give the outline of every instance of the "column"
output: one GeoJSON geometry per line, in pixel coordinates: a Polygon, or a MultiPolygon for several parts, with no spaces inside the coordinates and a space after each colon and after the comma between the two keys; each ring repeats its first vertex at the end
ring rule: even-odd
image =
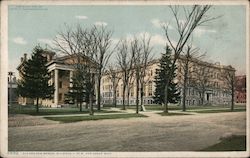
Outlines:
{"type": "Polygon", "coordinates": [[[58,69],[55,69],[54,72],[54,84],[55,88],[54,95],[54,104],[57,108],[58,104],[58,69]]]}
{"type": "Polygon", "coordinates": [[[72,81],[73,75],[73,71],[71,69],[69,74],[70,74],[69,78],[70,77],[69,79],[70,83],[70,87],[73,87],[73,82],[72,84],[73,79],[72,81]]]}

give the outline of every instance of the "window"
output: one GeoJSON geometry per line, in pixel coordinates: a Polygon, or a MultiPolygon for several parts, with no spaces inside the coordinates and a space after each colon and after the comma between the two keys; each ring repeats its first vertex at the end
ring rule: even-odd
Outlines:
{"type": "Polygon", "coordinates": [[[195,91],[194,93],[194,88],[192,88],[192,95],[194,95],[195,91]]]}
{"type": "Polygon", "coordinates": [[[152,92],[153,94],[152,89],[152,81],[149,81],[148,88],[148,96],[152,96],[152,92]]]}
{"type": "Polygon", "coordinates": [[[62,99],[62,93],[59,93],[59,101],[63,100],[62,99]]]}
{"type": "Polygon", "coordinates": [[[116,96],[119,97],[119,90],[116,90],[116,96]]]}
{"type": "Polygon", "coordinates": [[[60,81],[59,84],[59,88],[62,88],[62,81],[60,81]]]}
{"type": "Polygon", "coordinates": [[[130,96],[133,97],[134,97],[134,91],[133,87],[131,87],[130,92],[130,96]]]}
{"type": "Polygon", "coordinates": [[[146,85],[144,85],[143,88],[143,96],[146,96],[146,92],[145,94],[146,90],[146,85]]]}

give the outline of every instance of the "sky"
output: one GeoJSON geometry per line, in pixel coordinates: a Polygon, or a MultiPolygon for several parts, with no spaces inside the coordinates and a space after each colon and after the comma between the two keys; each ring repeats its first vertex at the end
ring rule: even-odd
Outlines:
{"type": "MultiPolygon", "coordinates": [[[[153,48],[152,52],[154,53],[155,58],[159,58],[164,49],[166,42],[164,31],[161,26],[164,23],[168,23],[170,27],[169,31],[172,36],[173,41],[177,40],[175,35],[176,27],[174,19],[169,7],[166,5],[149,5],[145,6],[141,5],[133,6],[106,5],[102,6],[101,5],[67,6],[57,6],[53,5],[47,6],[43,5],[37,6],[24,6],[10,5],[8,8],[8,45],[9,71],[13,71],[17,74],[16,68],[20,62],[20,58],[26,53],[30,56],[33,48],[37,45],[44,47],[52,45],[52,40],[57,36],[58,32],[64,29],[66,24],[73,27],[79,24],[85,28],[89,28],[94,25],[98,26],[102,25],[113,31],[112,41],[117,41],[122,38],[130,38],[134,36],[139,36],[144,33],[151,36],[151,44],[153,48]]],[[[220,17],[202,26],[197,27],[192,36],[193,46],[198,47],[201,53],[206,53],[206,60],[213,63],[218,62],[224,65],[232,65],[236,70],[236,74],[241,75],[246,73],[246,10],[245,6],[239,5],[215,5],[208,11],[207,15],[213,17],[220,17]]],[[[115,59],[114,55],[111,60],[115,59]]]]}

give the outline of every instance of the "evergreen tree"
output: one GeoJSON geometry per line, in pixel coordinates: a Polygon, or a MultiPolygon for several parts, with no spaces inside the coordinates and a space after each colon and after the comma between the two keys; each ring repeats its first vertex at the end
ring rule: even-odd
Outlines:
{"type": "MultiPolygon", "coordinates": [[[[154,94],[154,102],[158,104],[160,104],[164,103],[165,92],[164,90],[169,76],[167,74],[169,73],[172,62],[171,57],[171,50],[169,46],[168,47],[167,45],[165,54],[162,54],[160,61],[159,69],[156,69],[155,83],[156,87],[154,94]]],[[[168,87],[168,97],[167,99],[169,103],[177,103],[180,98],[180,93],[177,87],[177,83],[174,83],[173,80],[176,77],[175,70],[173,74],[171,80],[170,78],[170,83],[168,87]]],[[[176,66],[175,69],[176,71],[176,66]]]]}
{"type": "Polygon", "coordinates": [[[78,105],[80,105],[80,111],[82,111],[82,104],[85,100],[86,103],[87,101],[88,100],[86,87],[87,87],[85,73],[81,73],[81,71],[80,70],[76,70],[73,75],[71,83],[72,85],[72,87],[69,87],[69,91],[66,95],[66,99],[65,101],[76,103],[78,105]]]}
{"type": "Polygon", "coordinates": [[[21,72],[22,78],[18,83],[18,91],[21,96],[29,98],[36,99],[36,111],[38,114],[39,110],[39,105],[38,107],[39,102],[39,98],[43,99],[48,98],[52,98],[52,94],[54,93],[54,85],[49,85],[50,75],[45,64],[47,63],[47,58],[46,58],[42,55],[44,51],[41,47],[37,46],[33,49],[33,52],[31,58],[24,62],[24,66],[21,72]]]}
{"type": "MultiPolygon", "coordinates": [[[[75,65],[75,71],[74,71],[71,84],[72,84],[72,87],[69,87],[69,91],[66,96],[66,102],[70,102],[70,101],[75,103],[75,101],[77,105],[80,105],[80,111],[82,111],[82,103],[85,102],[86,104],[86,108],[88,108],[88,104],[90,103],[90,98],[92,98],[92,102],[94,101],[95,95],[93,89],[91,82],[91,76],[93,76],[91,71],[89,71],[89,66],[85,64],[78,63],[76,64],[75,65]]],[[[93,114],[93,109],[92,106],[89,110],[91,115],[93,114]]]]}

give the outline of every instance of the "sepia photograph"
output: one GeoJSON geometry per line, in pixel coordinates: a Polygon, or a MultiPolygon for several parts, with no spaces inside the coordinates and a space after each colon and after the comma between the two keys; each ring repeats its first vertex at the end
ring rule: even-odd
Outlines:
{"type": "Polygon", "coordinates": [[[249,80],[249,1],[204,1],[200,2],[192,1],[85,1],[34,1],[30,0],[22,1],[1,1],[1,127],[1,157],[161,157],[249,157],[249,97],[247,93],[249,80]]]}

